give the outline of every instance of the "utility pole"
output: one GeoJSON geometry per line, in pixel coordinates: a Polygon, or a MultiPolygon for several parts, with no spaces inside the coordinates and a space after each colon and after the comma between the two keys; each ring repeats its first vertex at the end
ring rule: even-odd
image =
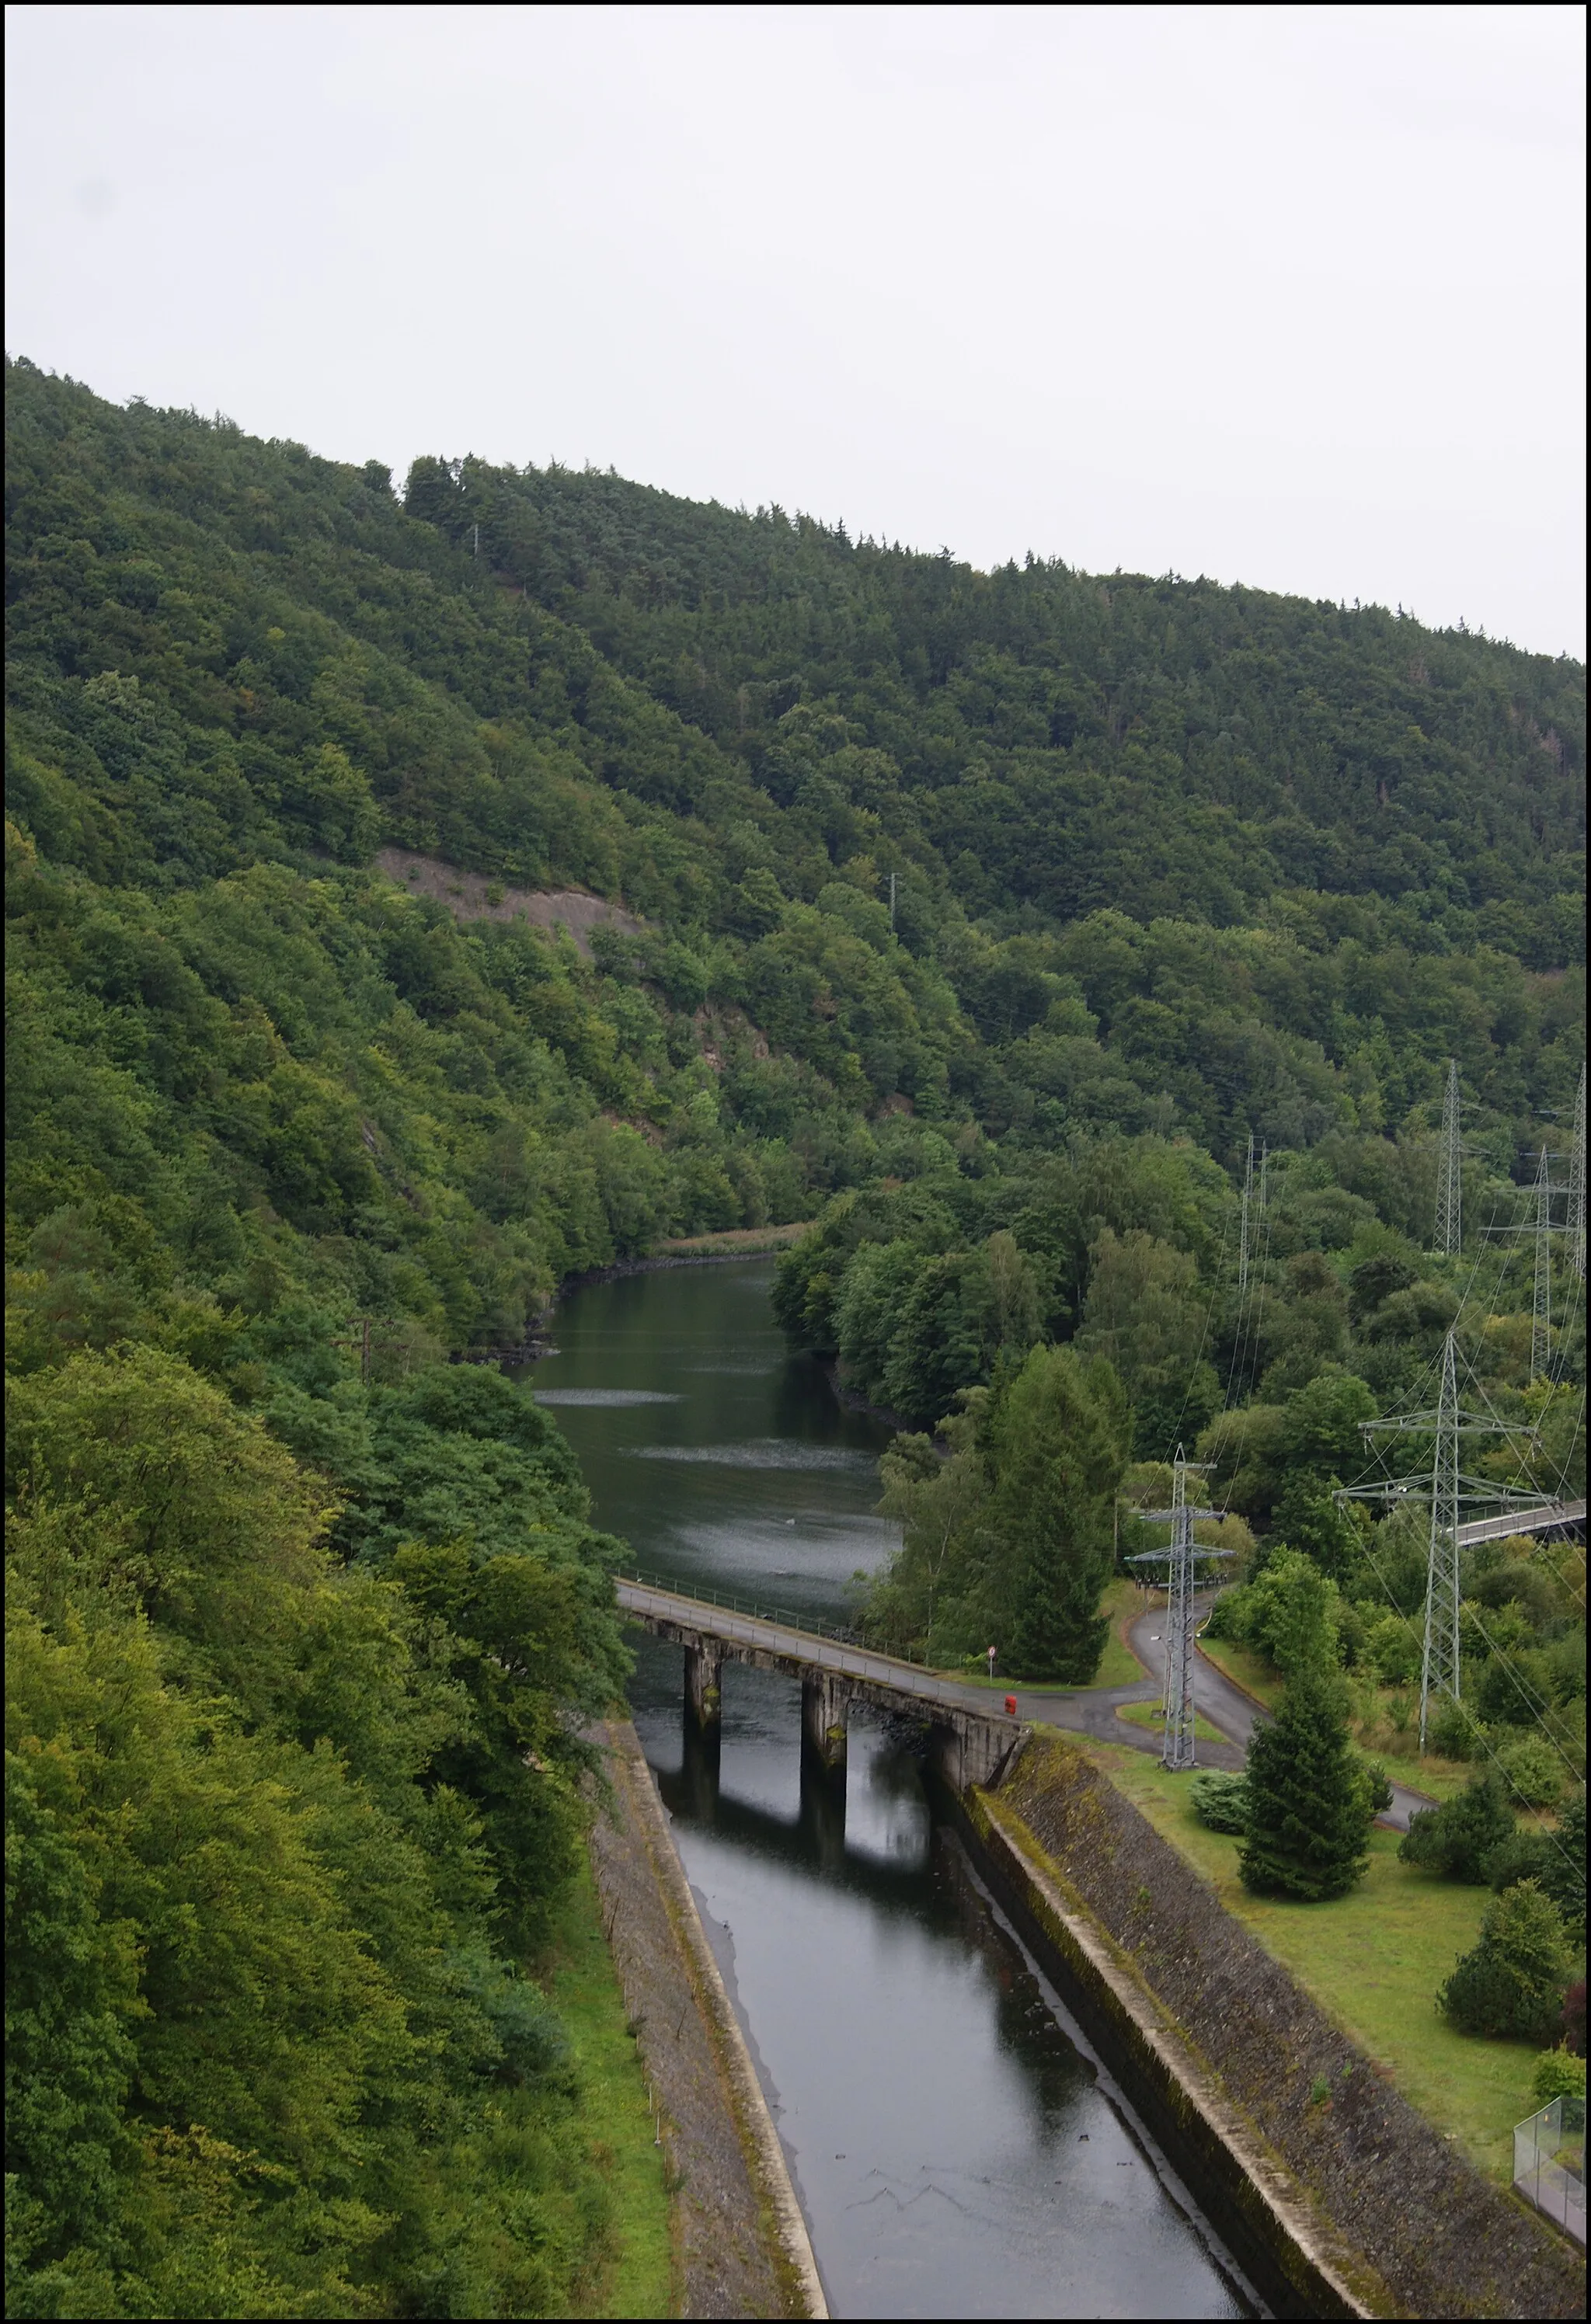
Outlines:
{"type": "Polygon", "coordinates": [[[1196,1765],[1194,1677],[1195,1567],[1198,1555],[1220,1556],[1228,1553],[1196,1550],[1191,1531],[1196,1519],[1216,1517],[1219,1513],[1211,1508],[1191,1507],[1187,1500],[1188,1462],[1179,1444],[1173,1462],[1173,1496],[1170,1508],[1138,1512],[1143,1520],[1172,1525],[1170,1549],[1143,1553],[1127,1562],[1144,1566],[1169,1559],[1165,1645],[1165,1674],[1162,1763],[1170,1771],[1185,1771],[1196,1765]]]}
{"type": "Polygon", "coordinates": [[[1466,1502],[1538,1509],[1556,1506],[1549,1496],[1503,1488],[1489,1480],[1466,1476],[1460,1469],[1460,1444],[1464,1436],[1515,1434],[1505,1423],[1464,1411],[1458,1401],[1455,1335],[1450,1330],[1446,1336],[1435,1409],[1361,1424],[1366,1441],[1383,1434],[1414,1434],[1432,1438],[1429,1471],[1374,1485],[1340,1490],[1337,1499],[1396,1499],[1413,1491],[1429,1499],[1428,1570],[1422,1655],[1420,1747],[1423,1755],[1433,1710],[1444,1694],[1456,1702],[1460,1698],[1459,1611],[1460,1590],[1458,1531],[1462,1508],[1466,1502]]]}
{"type": "Polygon", "coordinates": [[[1586,1171],[1587,1089],[1586,1066],[1583,1063],[1577,1093],[1571,1147],[1568,1222],[1569,1264],[1577,1279],[1583,1284],[1586,1274],[1586,1171]]]}
{"type": "Polygon", "coordinates": [[[479,525],[477,521],[472,526],[473,535],[473,555],[477,558],[479,552],[479,525]]]}
{"type": "Polygon", "coordinates": [[[890,874],[890,925],[893,931],[895,925],[897,874],[893,871],[890,874]]]}
{"type": "Polygon", "coordinates": [[[1457,1061],[1449,1059],[1444,1097],[1440,1149],[1438,1158],[1434,1248],[1438,1254],[1450,1256],[1459,1252],[1462,1241],[1461,1198],[1460,1093],[1457,1061]]]}

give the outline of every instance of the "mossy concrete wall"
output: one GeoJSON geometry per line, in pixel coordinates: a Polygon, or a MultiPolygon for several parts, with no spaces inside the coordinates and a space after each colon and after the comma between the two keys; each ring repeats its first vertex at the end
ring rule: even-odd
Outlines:
{"type": "Polygon", "coordinates": [[[969,1791],[963,1801],[985,1877],[1259,2292],[1280,2316],[1575,2317],[1585,2314],[1585,2263],[1519,2201],[1482,2177],[1402,2098],[1110,1781],[1059,1735],[1032,1733],[994,1792],[969,1791]]]}

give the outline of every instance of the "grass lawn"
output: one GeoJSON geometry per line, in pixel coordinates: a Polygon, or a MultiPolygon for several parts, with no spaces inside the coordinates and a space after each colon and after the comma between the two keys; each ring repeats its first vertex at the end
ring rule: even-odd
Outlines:
{"type": "Polygon", "coordinates": [[[1273,1712],[1279,1705],[1285,1683],[1272,1665],[1264,1657],[1240,1645],[1224,1640],[1213,1641],[1202,1634],[1198,1639],[1198,1649],[1235,1683],[1273,1712]]]}
{"type": "Polygon", "coordinates": [[[634,2041],[627,2030],[624,2006],[602,1927],[595,1886],[584,1863],[560,1911],[548,1951],[540,1966],[541,1980],[563,2015],[578,2058],[582,2085],[582,2127],[606,2172],[615,2200],[615,2227],[606,2263],[577,2314],[590,2318],[665,2319],[676,2314],[674,2255],[670,2200],[665,2186],[662,2150],[654,2144],[654,2125],[634,2041]]]}
{"type": "MultiPolygon", "coordinates": [[[[1136,1726],[1161,1732],[1163,1725],[1162,1712],[1159,1702],[1151,1701],[1117,1706],[1115,1716],[1136,1726]]],[[[1219,1742],[1227,1739],[1195,1711],[1195,1734],[1197,1739],[1219,1742]]]]}
{"type": "Polygon", "coordinates": [[[1388,2070],[1396,2088],[1440,2130],[1452,2135],[1475,2164],[1502,2184],[1512,2177],[1512,2126],[1535,2109],[1531,2083],[1536,2052],[1528,2045],[1461,2034],[1435,2010],[1435,1992],[1475,1939],[1490,1891],[1440,1880],[1397,1862],[1398,1834],[1379,1830],[1371,1832],[1367,1876],[1348,1897],[1313,1906],[1251,1896],[1236,1878],[1239,1841],[1199,1825],[1188,1803],[1187,1782],[1130,1748],[1087,1742],[1087,1754],[1216,1888],[1222,1901],[1373,2059],[1388,2070]]]}
{"type": "Polygon", "coordinates": [[[1094,1684],[1110,1688],[1136,1684],[1148,1675],[1125,1642],[1124,1633],[1129,1622],[1144,1610],[1148,1601],[1146,1594],[1132,1578],[1124,1575],[1113,1579],[1101,1601],[1100,1611],[1110,1618],[1111,1627],[1094,1684]]]}

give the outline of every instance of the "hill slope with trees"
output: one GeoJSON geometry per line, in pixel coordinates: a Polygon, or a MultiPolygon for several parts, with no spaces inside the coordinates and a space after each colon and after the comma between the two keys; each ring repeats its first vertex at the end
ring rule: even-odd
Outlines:
{"type": "MultiPolygon", "coordinates": [[[[920,1643],[964,1653],[1006,1575],[1040,1658],[1072,1675],[1089,1660],[1122,1474],[1200,1434],[1233,1510],[1332,1580],[1346,1653],[1371,1630],[1364,1536],[1330,1502],[1366,1413],[1410,1393],[1456,1316],[1471,1365],[1568,1477],[1582,1459],[1583,1354],[1560,1297],[1552,1379],[1530,1379],[1529,1289],[1506,1235],[1542,1139],[1561,1144],[1583,1060],[1583,670],[1388,613],[1031,562],[987,574],[783,515],[697,506],[610,475],[421,458],[404,484],[188,413],[116,407],[24,362],[8,368],[8,1254],[14,1895],[11,2127],[23,2313],[562,2313],[604,2236],[602,2174],[567,2129],[578,2109],[556,2022],[524,1974],[579,1841],[584,1718],[623,1682],[602,1540],[562,1439],[496,1374],[449,1360],[515,1344],[560,1280],[685,1232],[809,1221],[778,1277],[781,1320],[865,1396],[925,1429],[951,1416],[951,1459],[905,1443],[892,1486],[903,1511],[955,1494],[946,1592],[911,1526],[887,1610],[920,1643]],[[526,919],[461,918],[375,867],[393,844],[502,889],[582,888],[631,915],[576,944],[526,919]],[[1448,1057],[1464,1078],[1471,1246],[1461,1263],[1429,1259],[1433,1127],[1448,1057]],[[1237,1190],[1251,1133],[1272,1150],[1252,1287],[1235,1293],[1237,1190]],[[1052,1453],[1078,1480],[1071,1531],[1028,1522],[1022,1476],[1052,1453]]],[[[1573,1623],[1557,1579],[1508,1579],[1488,1718],[1544,1691],[1573,1742],[1573,1623]]],[[[1406,1599],[1420,1561],[1389,1537],[1369,1545],[1406,1599]]]]}

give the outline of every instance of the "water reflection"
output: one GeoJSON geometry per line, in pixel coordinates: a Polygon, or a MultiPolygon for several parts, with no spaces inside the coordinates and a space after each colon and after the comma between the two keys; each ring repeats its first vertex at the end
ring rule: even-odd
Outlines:
{"type": "MultiPolygon", "coordinates": [[[[634,1713],[791,2154],[834,2313],[852,2317],[1229,2317],[1247,2312],[1067,2031],[1063,2015],[991,1912],[925,1788],[910,1728],[854,1719],[847,1771],[837,1780],[803,1757],[797,1683],[726,1663],[722,1738],[704,1738],[686,1727],[680,1650],[638,1633],[634,1713]]],[[[789,1360],[768,1312],[766,1266],[656,1273],[581,1293],[559,1314],[560,1351],[532,1374],[581,1456],[600,1524],[627,1536],[646,1569],[827,1620],[844,1618],[851,1575],[877,1567],[895,1537],[875,1511],[881,1428],[837,1408],[817,1367],[789,1360]]]]}

